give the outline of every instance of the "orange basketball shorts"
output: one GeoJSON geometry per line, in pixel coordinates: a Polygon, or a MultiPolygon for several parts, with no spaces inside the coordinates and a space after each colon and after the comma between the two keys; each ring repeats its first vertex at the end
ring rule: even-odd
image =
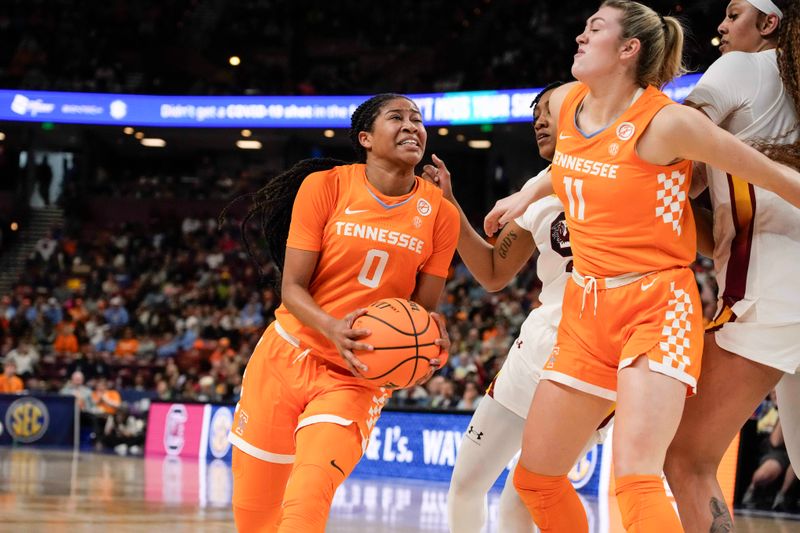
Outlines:
{"type": "Polygon", "coordinates": [[[365,450],[372,430],[390,393],[370,385],[353,375],[347,370],[333,366],[307,350],[302,349],[297,341],[283,330],[277,322],[273,322],[264,333],[249,361],[245,371],[240,400],[237,404],[229,441],[242,451],[262,460],[280,464],[292,464],[294,460],[296,431],[308,425],[319,423],[331,423],[345,426],[356,425],[361,435],[361,454],[365,450]]]}
{"type": "Polygon", "coordinates": [[[703,347],[703,332],[702,307],[693,272],[688,268],[676,268],[642,275],[634,274],[613,278],[595,279],[574,273],[565,290],[562,318],[553,350],[545,365],[542,377],[615,402],[618,371],[630,365],[640,356],[646,356],[651,370],[673,377],[687,385],[687,394],[694,394],[699,376],[703,347]]]}

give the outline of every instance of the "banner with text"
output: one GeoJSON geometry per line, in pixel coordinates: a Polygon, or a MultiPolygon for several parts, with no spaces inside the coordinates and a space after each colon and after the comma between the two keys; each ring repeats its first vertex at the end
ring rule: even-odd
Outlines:
{"type": "MultiPolygon", "coordinates": [[[[449,481],[464,436],[479,445],[483,434],[469,428],[470,414],[392,411],[387,409],[383,412],[374,429],[364,456],[352,475],[359,476],[399,477],[435,481],[449,481]]],[[[147,456],[168,454],[186,458],[197,457],[203,462],[223,461],[230,464],[232,453],[227,437],[232,425],[234,408],[226,405],[211,405],[175,404],[155,402],[151,405],[145,451],[147,456]]],[[[582,494],[597,495],[601,468],[602,446],[596,446],[576,464],[569,476],[574,485],[582,494]]],[[[500,474],[495,486],[501,487],[516,460],[515,456],[500,474]]]]}
{"type": "MultiPolygon", "coordinates": [[[[262,128],[349,128],[351,114],[368,96],[361,95],[337,96],[170,96],[7,90],[0,90],[0,120],[127,126],[262,128]]],[[[529,105],[542,88],[419,94],[409,95],[419,107],[426,125],[433,126],[529,122],[533,114],[529,105]]],[[[690,74],[681,77],[665,87],[664,91],[673,99],[681,103],[698,81],[700,74],[690,74]]]]}
{"type": "MultiPolygon", "coordinates": [[[[449,481],[463,438],[467,438],[478,446],[483,435],[468,425],[472,415],[388,411],[384,411],[377,423],[364,456],[352,475],[411,478],[435,481],[449,481]]],[[[602,446],[598,445],[591,449],[575,466],[568,476],[579,493],[597,496],[601,469],[602,446]]],[[[494,486],[502,486],[516,461],[514,456],[499,477],[494,486]]]]}

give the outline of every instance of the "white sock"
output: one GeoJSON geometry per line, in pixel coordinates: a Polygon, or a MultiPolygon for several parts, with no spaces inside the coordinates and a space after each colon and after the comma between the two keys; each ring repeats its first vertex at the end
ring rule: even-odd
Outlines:
{"type": "MultiPolygon", "coordinates": [[[[449,525],[451,533],[480,533],[486,523],[486,496],[491,487],[520,448],[525,420],[504,407],[489,396],[485,396],[481,401],[468,426],[468,432],[464,435],[453,472],[447,503],[449,525]]],[[[500,527],[503,532],[533,531],[533,522],[526,510],[524,517],[529,525],[528,529],[524,529],[525,525],[511,525],[518,513],[514,512],[508,519],[501,517],[501,524],[506,523],[505,527],[500,527]]],[[[504,506],[501,496],[501,514],[505,507],[516,509],[512,503],[504,506]]],[[[511,490],[517,496],[512,483],[511,490]]],[[[520,500],[519,505],[526,509],[520,500]]],[[[504,493],[509,488],[507,483],[504,493]]]]}
{"type": "Polygon", "coordinates": [[[513,484],[513,470],[507,477],[500,499],[499,514],[499,531],[503,533],[533,533],[535,529],[534,523],[530,513],[521,499],[513,484]]]}

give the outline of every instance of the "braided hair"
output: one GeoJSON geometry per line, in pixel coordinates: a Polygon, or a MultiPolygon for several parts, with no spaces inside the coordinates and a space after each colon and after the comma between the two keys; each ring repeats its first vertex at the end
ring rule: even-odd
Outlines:
{"type": "Polygon", "coordinates": [[[361,131],[371,131],[378,114],[382,106],[387,102],[398,98],[402,98],[411,101],[409,98],[403,95],[392,93],[383,93],[372,97],[357,107],[351,118],[351,127],[349,131],[349,135],[356,157],[356,163],[365,163],[367,154],[366,149],[361,145],[358,137],[361,131]]]}
{"type": "MultiPolygon", "coordinates": [[[[783,12],[784,16],[778,29],[777,60],[779,71],[784,88],[789,93],[795,108],[796,113],[800,118],[800,65],[798,65],[798,59],[800,52],[800,6],[797,1],[773,0],[783,12]]],[[[775,139],[765,140],[761,139],[752,142],[753,146],[775,161],[800,169],[800,141],[789,144],[779,142],[775,139]]],[[[800,125],[796,125],[792,132],[796,130],[800,125]]]]}
{"type": "Polygon", "coordinates": [[[534,128],[537,118],[536,111],[536,107],[546,93],[559,87],[566,83],[562,81],[553,81],[543,88],[536,96],[530,106],[532,110],[534,128]]]}
{"type": "MultiPolygon", "coordinates": [[[[301,184],[307,176],[315,172],[329,170],[334,167],[349,164],[340,160],[329,158],[310,158],[302,160],[284,172],[268,178],[265,185],[255,192],[242,195],[230,202],[221,212],[218,220],[221,227],[224,223],[226,216],[232,207],[243,199],[249,199],[251,204],[240,224],[241,236],[247,253],[258,269],[259,275],[263,280],[265,273],[263,266],[258,257],[248,233],[251,229],[250,221],[258,220],[260,237],[265,241],[268,254],[280,274],[284,267],[286,242],[288,237],[293,203],[301,184]]],[[[361,131],[372,131],[374,123],[382,106],[388,101],[398,98],[408,98],[402,95],[386,93],[371,97],[357,107],[352,116],[349,136],[356,154],[356,163],[366,163],[367,151],[360,143],[358,137],[361,131]]],[[[274,281],[275,288],[280,292],[280,279],[279,274],[274,281]]]]}

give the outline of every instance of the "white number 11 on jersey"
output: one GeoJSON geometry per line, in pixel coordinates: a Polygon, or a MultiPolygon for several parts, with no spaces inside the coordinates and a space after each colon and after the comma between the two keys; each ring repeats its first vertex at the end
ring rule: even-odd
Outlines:
{"type": "Polygon", "coordinates": [[[579,220],[584,220],[585,216],[585,202],[582,194],[583,180],[565,176],[563,179],[565,186],[569,204],[569,212],[570,216],[579,220]],[[575,200],[572,189],[573,184],[574,182],[575,195],[577,199],[578,206],[577,211],[577,217],[575,210],[575,200]]]}

